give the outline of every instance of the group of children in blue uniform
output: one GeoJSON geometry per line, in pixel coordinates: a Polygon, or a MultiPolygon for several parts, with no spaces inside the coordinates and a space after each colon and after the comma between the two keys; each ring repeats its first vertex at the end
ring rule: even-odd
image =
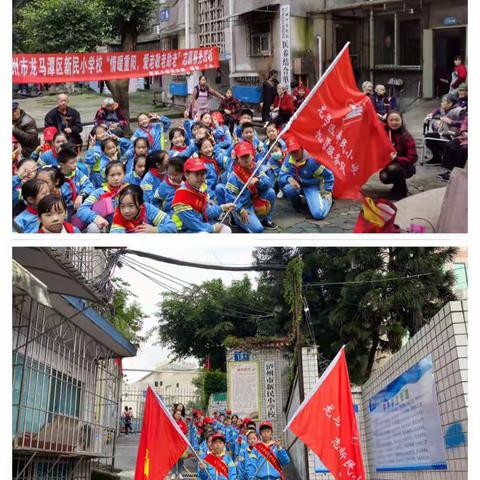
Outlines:
{"type": "Polygon", "coordinates": [[[266,126],[266,141],[261,142],[252,123],[253,112],[244,108],[232,136],[220,113],[204,113],[199,121],[185,120],[183,127],[172,128],[169,117],[141,113],[138,117],[138,127],[130,139],[117,137],[101,124],[92,130],[87,151],[81,158],[74,146],[67,143],[63,133],[57,131],[27,159],[13,159],[13,185],[14,229],[27,233],[151,233],[196,232],[223,233],[231,231],[226,222],[250,234],[277,229],[272,219],[276,198],[286,196],[296,208],[308,207],[314,219],[325,219],[332,205],[333,173],[307,154],[294,138],[280,139],[257,169],[277,137],[278,131],[274,123],[266,126]],[[170,144],[167,149],[167,131],[170,144]]]}
{"type": "Polygon", "coordinates": [[[202,480],[212,479],[219,480],[268,480],[285,479],[281,466],[291,463],[289,456],[285,449],[281,447],[280,442],[272,439],[273,430],[271,422],[261,422],[257,429],[256,421],[248,418],[242,420],[228,410],[224,413],[214,412],[213,417],[204,417],[202,411],[193,410],[193,419],[187,419],[188,437],[191,444],[197,452],[201,460],[198,466],[198,478],[202,480]]]}

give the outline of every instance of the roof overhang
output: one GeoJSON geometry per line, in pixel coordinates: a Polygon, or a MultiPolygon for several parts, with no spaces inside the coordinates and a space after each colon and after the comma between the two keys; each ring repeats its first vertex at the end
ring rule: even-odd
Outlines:
{"type": "Polygon", "coordinates": [[[107,347],[118,357],[131,357],[136,355],[137,351],[137,347],[132,344],[106,319],[93,308],[88,305],[83,299],[67,295],[51,294],[50,297],[53,308],[60,313],[69,319],[69,321],[89,335],[101,344],[107,347]]]}
{"type": "Polygon", "coordinates": [[[13,259],[26,269],[42,283],[46,285],[50,294],[54,293],[68,295],[83,298],[90,301],[97,302],[102,301],[98,294],[93,289],[86,285],[79,271],[73,267],[69,268],[61,262],[60,256],[55,254],[47,248],[33,247],[13,247],[13,259]]]}

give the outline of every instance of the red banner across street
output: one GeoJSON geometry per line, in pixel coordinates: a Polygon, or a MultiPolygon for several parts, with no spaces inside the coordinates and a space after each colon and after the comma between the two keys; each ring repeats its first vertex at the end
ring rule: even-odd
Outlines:
{"type": "Polygon", "coordinates": [[[118,79],[123,78],[134,78],[187,73],[193,71],[215,68],[219,67],[218,47],[176,50],[168,50],[96,53],[37,54],[14,54],[12,58],[12,83],[56,83],[118,79]]]}

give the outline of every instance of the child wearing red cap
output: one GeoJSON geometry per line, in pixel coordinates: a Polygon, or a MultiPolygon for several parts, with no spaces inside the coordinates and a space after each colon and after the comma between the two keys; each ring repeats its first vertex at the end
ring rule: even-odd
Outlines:
{"type": "Polygon", "coordinates": [[[216,433],[211,437],[212,445],[212,451],[207,454],[199,464],[199,480],[206,480],[210,479],[221,480],[237,480],[237,470],[235,464],[230,456],[226,454],[225,447],[225,436],[221,433],[216,433]]]}
{"type": "Polygon", "coordinates": [[[280,171],[279,179],[279,183],[286,197],[290,199],[295,209],[298,209],[301,205],[302,197],[305,198],[310,212],[313,218],[317,220],[323,220],[329,213],[333,203],[332,192],[334,185],[334,176],[332,172],[323,165],[316,159],[308,155],[294,137],[287,138],[287,149],[289,156],[285,160],[280,171]]]}
{"type": "Polygon", "coordinates": [[[245,141],[241,141],[235,146],[234,151],[236,159],[234,165],[226,186],[226,200],[229,202],[234,202],[244,186],[247,185],[238,199],[234,213],[232,214],[236,224],[241,228],[250,233],[262,233],[264,229],[274,230],[278,227],[272,220],[272,212],[275,201],[275,193],[272,187],[272,182],[269,176],[264,172],[259,172],[249,181],[255,167],[254,158],[255,153],[251,144],[245,141]]]}
{"type": "Polygon", "coordinates": [[[177,226],[178,232],[186,232],[193,233],[197,232],[218,233],[231,233],[231,230],[226,226],[219,223],[213,223],[221,214],[234,208],[234,204],[227,203],[227,204],[218,205],[211,201],[207,186],[205,182],[207,173],[207,169],[204,163],[198,158],[190,158],[185,162],[184,169],[186,179],[176,191],[172,201],[173,215],[172,217],[177,226]]]}
{"type": "Polygon", "coordinates": [[[246,459],[245,469],[246,471],[246,478],[249,480],[263,479],[261,480],[274,480],[285,477],[282,471],[282,466],[287,465],[290,461],[289,455],[285,449],[281,447],[280,440],[272,441],[272,435],[273,431],[271,422],[264,422],[260,424],[259,430],[261,441],[255,444],[250,455],[246,459]]]}

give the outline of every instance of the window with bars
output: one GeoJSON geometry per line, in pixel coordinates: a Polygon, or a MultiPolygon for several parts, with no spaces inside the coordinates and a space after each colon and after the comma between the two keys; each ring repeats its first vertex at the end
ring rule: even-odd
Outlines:
{"type": "Polygon", "coordinates": [[[211,46],[217,46],[222,54],[225,49],[225,25],[224,0],[198,0],[198,22],[200,31],[199,36],[200,46],[204,47],[211,46]]]}
{"type": "Polygon", "coordinates": [[[271,56],[271,27],[270,22],[262,22],[260,23],[254,23],[250,25],[250,56],[271,56]]]}

